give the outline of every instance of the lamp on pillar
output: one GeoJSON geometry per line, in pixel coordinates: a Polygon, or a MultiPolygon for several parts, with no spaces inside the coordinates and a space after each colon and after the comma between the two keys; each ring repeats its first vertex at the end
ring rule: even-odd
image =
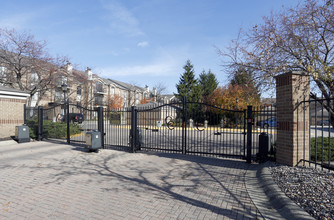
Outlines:
{"type": "Polygon", "coordinates": [[[238,110],[238,104],[239,100],[240,99],[236,98],[236,110],[238,110]]]}

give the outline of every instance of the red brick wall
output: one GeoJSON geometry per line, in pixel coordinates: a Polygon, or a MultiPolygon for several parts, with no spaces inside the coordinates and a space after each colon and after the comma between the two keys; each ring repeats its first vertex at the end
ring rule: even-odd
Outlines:
{"type": "Polygon", "coordinates": [[[309,143],[309,105],[301,106],[297,105],[304,100],[308,100],[310,92],[310,80],[309,76],[293,72],[288,73],[276,77],[276,94],[277,116],[277,149],[276,154],[277,162],[291,166],[295,166],[300,160],[309,158],[309,153],[308,149],[309,143]],[[301,108],[305,106],[305,109],[301,108]]]}

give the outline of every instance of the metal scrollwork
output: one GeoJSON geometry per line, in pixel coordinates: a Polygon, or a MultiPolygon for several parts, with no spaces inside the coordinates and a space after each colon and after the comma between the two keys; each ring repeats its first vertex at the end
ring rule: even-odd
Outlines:
{"type": "Polygon", "coordinates": [[[165,123],[168,129],[173,130],[174,130],[175,126],[175,124],[174,120],[172,116],[167,116],[165,119],[165,123]]]}
{"type": "Polygon", "coordinates": [[[205,120],[203,126],[202,130],[201,128],[200,130],[199,123],[197,122],[195,122],[195,126],[198,131],[203,131],[207,129],[208,127],[208,122],[209,121],[205,120]]]}

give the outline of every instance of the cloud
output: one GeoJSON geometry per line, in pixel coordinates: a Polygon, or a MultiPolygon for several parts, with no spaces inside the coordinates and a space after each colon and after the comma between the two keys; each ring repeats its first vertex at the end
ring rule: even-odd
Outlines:
{"type": "Polygon", "coordinates": [[[30,13],[12,14],[11,16],[5,15],[5,18],[0,18],[0,25],[1,27],[18,29],[22,28],[26,28],[27,24],[36,17],[36,13],[32,13],[28,12],[30,13]]]}
{"type": "Polygon", "coordinates": [[[119,67],[112,67],[100,69],[99,68],[98,72],[101,72],[102,75],[107,76],[159,76],[163,76],[172,75],[170,74],[174,72],[177,67],[172,64],[164,62],[160,62],[162,63],[157,63],[142,65],[127,66],[119,67]]]}
{"type": "Polygon", "coordinates": [[[105,9],[109,12],[107,16],[105,16],[105,18],[108,22],[111,29],[119,33],[124,34],[128,36],[137,36],[144,35],[144,32],[140,29],[138,20],[135,17],[131,12],[131,11],[126,8],[117,2],[116,1],[110,2],[107,3],[103,1],[102,3],[104,8],[105,9]]]}
{"type": "Polygon", "coordinates": [[[188,51],[187,47],[179,47],[172,47],[166,48],[160,47],[155,49],[153,53],[154,59],[150,61],[143,57],[138,57],[136,63],[130,64],[127,61],[123,64],[119,64],[114,66],[104,67],[97,69],[97,72],[101,73],[103,76],[112,78],[114,76],[127,76],[136,78],[150,76],[154,77],[159,76],[178,76],[182,70],[185,61],[188,56],[188,51]]]}
{"type": "Polygon", "coordinates": [[[149,43],[147,41],[144,41],[140,42],[136,45],[139,47],[145,47],[149,46],[149,43]]]}

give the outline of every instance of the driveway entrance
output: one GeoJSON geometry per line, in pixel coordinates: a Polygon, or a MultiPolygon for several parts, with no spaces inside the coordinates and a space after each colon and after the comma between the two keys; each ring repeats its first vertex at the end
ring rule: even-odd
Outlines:
{"type": "Polygon", "coordinates": [[[102,149],[99,153],[88,153],[84,148],[67,145],[40,141],[20,144],[1,144],[0,149],[0,177],[1,181],[0,200],[0,219],[145,219],[252,219],[260,217],[246,191],[244,181],[244,175],[249,165],[242,160],[234,159],[218,159],[178,154],[154,153],[145,154],[141,153],[133,154],[119,151],[102,149]]]}

